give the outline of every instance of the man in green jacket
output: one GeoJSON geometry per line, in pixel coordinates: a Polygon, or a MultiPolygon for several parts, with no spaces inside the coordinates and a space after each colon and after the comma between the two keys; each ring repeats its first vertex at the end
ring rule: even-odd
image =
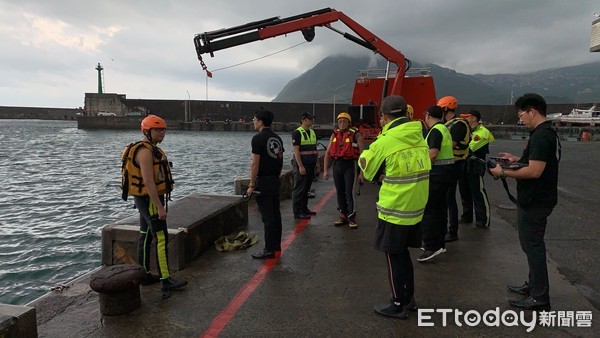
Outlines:
{"type": "Polygon", "coordinates": [[[428,146],[423,137],[423,124],[419,121],[412,121],[406,116],[407,108],[405,100],[400,96],[388,96],[382,102],[381,111],[383,124],[387,127],[378,139],[370,145],[368,150],[363,151],[359,159],[359,165],[366,180],[376,181],[383,177],[376,206],[378,211],[378,223],[375,233],[375,249],[385,253],[392,294],[391,303],[375,306],[374,311],[381,315],[401,319],[408,319],[407,310],[415,310],[414,293],[414,271],[408,247],[420,247],[422,238],[420,224],[428,198],[430,162],[428,146]]]}

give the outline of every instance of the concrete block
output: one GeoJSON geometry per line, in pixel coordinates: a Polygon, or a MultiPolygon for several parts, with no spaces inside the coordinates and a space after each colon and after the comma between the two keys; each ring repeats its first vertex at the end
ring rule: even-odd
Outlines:
{"type": "Polygon", "coordinates": [[[4,304],[0,304],[0,337],[13,337],[22,338],[38,337],[37,329],[36,312],[35,308],[26,306],[20,306],[4,304]]]}
{"type": "MultiPolygon", "coordinates": [[[[193,194],[169,204],[168,233],[168,258],[170,271],[177,271],[182,269],[204,251],[214,246],[214,242],[217,238],[247,227],[248,221],[248,213],[247,202],[238,196],[193,194]]],[[[139,216],[136,215],[105,226],[102,231],[102,265],[129,264],[137,264],[137,243],[139,236],[139,216]]],[[[156,267],[155,254],[151,253],[151,265],[156,267]]]]}

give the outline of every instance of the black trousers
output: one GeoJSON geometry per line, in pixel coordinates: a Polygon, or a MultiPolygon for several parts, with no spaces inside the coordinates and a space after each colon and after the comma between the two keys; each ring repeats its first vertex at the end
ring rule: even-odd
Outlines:
{"type": "Polygon", "coordinates": [[[264,226],[265,251],[277,251],[281,250],[282,224],[280,209],[280,183],[279,176],[258,176],[256,182],[256,190],[261,193],[256,198],[257,204],[264,226]]]}
{"type": "Polygon", "coordinates": [[[531,288],[530,295],[537,300],[542,302],[549,301],[549,285],[546,256],[546,251],[544,239],[547,222],[547,218],[551,213],[554,208],[524,207],[518,206],[518,229],[519,239],[523,252],[526,254],[529,268],[528,282],[531,288]]]}
{"type": "Polygon", "coordinates": [[[354,212],[354,206],[353,191],[356,169],[355,162],[357,161],[351,160],[335,159],[333,165],[333,175],[334,183],[336,188],[338,208],[340,212],[346,215],[354,212]]]}
{"type": "Polygon", "coordinates": [[[450,185],[450,181],[438,178],[430,175],[429,191],[429,195],[421,224],[422,225],[424,248],[427,250],[436,251],[441,248],[445,248],[445,237],[447,230],[447,196],[450,185]]]}
{"type": "Polygon", "coordinates": [[[409,250],[406,246],[404,250],[397,254],[386,253],[386,261],[388,269],[388,275],[392,293],[393,301],[401,303],[403,305],[408,305],[414,295],[415,288],[414,287],[414,270],[409,250]]]}
{"type": "Polygon", "coordinates": [[[461,199],[463,210],[461,217],[464,220],[473,220],[473,208],[475,212],[475,221],[477,226],[484,227],[489,227],[490,223],[490,209],[489,202],[482,175],[470,173],[465,173],[464,180],[468,187],[464,194],[461,189],[461,199]]]}
{"type": "Polygon", "coordinates": [[[456,161],[454,165],[454,174],[451,180],[447,195],[448,217],[448,233],[453,234],[457,234],[458,230],[458,223],[459,219],[458,212],[458,207],[456,197],[456,190],[458,184],[461,195],[468,193],[468,186],[464,180],[464,174],[465,160],[456,161]]]}
{"type": "Polygon", "coordinates": [[[295,160],[292,161],[293,166],[294,176],[294,188],[292,194],[293,211],[294,215],[302,214],[308,212],[308,193],[310,190],[313,180],[315,176],[315,171],[316,163],[312,164],[304,164],[306,171],[306,175],[301,175],[297,164],[295,160]]]}

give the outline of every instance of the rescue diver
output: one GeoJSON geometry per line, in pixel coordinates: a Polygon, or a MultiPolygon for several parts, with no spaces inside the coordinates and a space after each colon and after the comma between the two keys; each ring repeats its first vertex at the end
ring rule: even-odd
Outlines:
{"type": "MultiPolygon", "coordinates": [[[[140,236],[138,242],[138,262],[146,270],[146,277],[140,282],[145,285],[161,282],[163,292],[178,289],[186,285],[187,281],[175,279],[171,276],[168,265],[168,237],[167,216],[168,212],[166,204],[169,199],[174,183],[171,173],[170,164],[163,150],[157,146],[164,139],[167,128],[166,122],[161,117],[150,115],[141,121],[141,129],[144,137],[142,141],[131,143],[122,154],[123,163],[121,188],[123,189],[123,199],[127,200],[127,196],[134,196],[134,203],[140,214],[140,236]],[[150,273],[150,254],[153,237],[155,241],[155,247],[159,276],[150,273]]],[[[163,293],[163,297],[168,297],[169,293],[163,293]]]]}
{"type": "Polygon", "coordinates": [[[447,196],[448,214],[448,233],[447,237],[451,236],[453,238],[458,239],[458,223],[471,223],[473,219],[467,219],[466,215],[459,220],[457,203],[456,198],[456,189],[458,184],[461,196],[468,193],[468,186],[464,179],[464,174],[465,162],[469,153],[469,144],[471,136],[471,131],[468,122],[464,119],[459,117],[455,112],[458,106],[457,99],[451,96],[445,96],[438,101],[437,105],[443,108],[445,112],[444,119],[452,137],[454,160],[454,175],[450,184],[447,196]]]}
{"type": "MultiPolygon", "coordinates": [[[[338,220],[333,223],[337,226],[348,224],[350,228],[354,229],[358,227],[356,220],[356,214],[353,195],[354,184],[357,173],[357,166],[356,162],[360,154],[364,149],[364,145],[362,136],[357,129],[351,126],[352,118],[347,112],[342,112],[337,117],[337,122],[338,128],[334,129],[324,159],[323,178],[328,180],[329,176],[328,168],[330,159],[333,159],[332,169],[334,182],[336,188],[338,209],[340,216],[338,220]]],[[[362,180],[361,176],[358,180],[362,180]]]]}

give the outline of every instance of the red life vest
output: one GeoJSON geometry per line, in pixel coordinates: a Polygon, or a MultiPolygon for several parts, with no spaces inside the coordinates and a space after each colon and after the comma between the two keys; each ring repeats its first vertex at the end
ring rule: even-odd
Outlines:
{"type": "Polygon", "coordinates": [[[342,131],[336,128],[333,133],[333,138],[329,147],[330,151],[330,156],[335,159],[359,159],[359,149],[355,139],[356,128],[351,128],[346,131],[342,131]]]}

